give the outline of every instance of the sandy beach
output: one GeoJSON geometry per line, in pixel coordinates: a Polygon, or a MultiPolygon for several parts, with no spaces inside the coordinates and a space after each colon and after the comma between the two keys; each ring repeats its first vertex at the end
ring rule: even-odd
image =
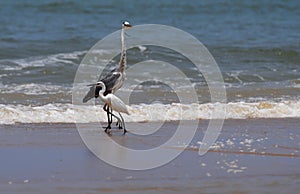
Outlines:
{"type": "MultiPolygon", "coordinates": [[[[192,193],[297,193],[300,188],[300,166],[299,119],[285,119],[264,119],[226,120],[220,136],[210,151],[202,157],[198,155],[199,142],[209,121],[200,121],[196,135],[185,151],[177,158],[164,166],[154,169],[142,171],[123,170],[107,164],[99,159],[84,145],[74,124],[26,124],[0,125],[0,152],[1,156],[0,177],[0,193],[142,193],[181,193],[185,192],[192,193]]],[[[130,146],[138,148],[155,146],[173,133],[173,128],[176,122],[172,122],[164,125],[160,132],[154,135],[142,136],[137,136],[129,133],[122,137],[120,132],[116,130],[112,132],[112,138],[117,140],[126,139],[130,146]]],[[[150,127],[156,123],[128,123],[128,131],[133,130],[139,127],[150,127]]],[[[99,129],[95,129],[100,136],[105,134],[99,129]]],[[[167,149],[181,149],[179,146],[167,149]]],[[[188,131],[189,124],[185,124],[188,131]]]]}
{"type": "Polygon", "coordinates": [[[27,0],[23,1],[0,1],[0,194],[45,194],[152,193],[209,193],[213,194],[300,193],[300,44],[300,1],[144,1],[68,1],[49,0],[45,1],[27,0]],[[130,115],[123,114],[128,132],[125,136],[113,123],[112,135],[108,136],[103,129],[107,121],[107,114],[103,109],[103,103],[94,90],[97,82],[107,78],[106,88],[113,86],[110,90],[128,106],[130,115]],[[199,148],[207,145],[204,136],[213,139],[217,136],[217,140],[203,156],[199,156],[199,148]],[[220,135],[216,134],[223,119],[225,119],[220,135]],[[208,126],[213,126],[213,133],[206,133],[208,126]],[[126,73],[125,79],[118,76],[124,69],[126,73]],[[176,157],[160,164],[169,155],[176,157]],[[85,97],[89,92],[92,98],[88,102],[85,97]],[[157,168],[148,167],[155,161],[157,168]],[[211,124],[212,118],[219,122],[211,124]],[[174,139],[171,144],[164,143],[174,139]],[[120,149],[121,145],[129,149],[120,149]],[[159,151],[152,155],[152,150],[159,151]]]}

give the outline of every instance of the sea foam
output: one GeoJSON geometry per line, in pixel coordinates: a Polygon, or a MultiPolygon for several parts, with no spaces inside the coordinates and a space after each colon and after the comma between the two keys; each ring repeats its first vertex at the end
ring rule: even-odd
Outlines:
{"type": "MultiPolygon", "coordinates": [[[[87,106],[59,103],[37,106],[15,105],[9,104],[11,105],[0,104],[0,124],[31,123],[78,123],[101,122],[106,122],[106,114],[100,105],[96,106],[87,106]]],[[[130,115],[124,115],[125,122],[142,122],[161,121],[184,120],[194,120],[205,119],[218,118],[218,116],[212,114],[220,107],[220,103],[192,104],[186,104],[174,103],[172,104],[147,104],[133,105],[129,106],[130,115]]],[[[226,107],[225,119],[237,119],[260,118],[283,118],[300,117],[300,101],[288,101],[274,102],[262,101],[260,102],[231,102],[223,105],[226,107]]]]}

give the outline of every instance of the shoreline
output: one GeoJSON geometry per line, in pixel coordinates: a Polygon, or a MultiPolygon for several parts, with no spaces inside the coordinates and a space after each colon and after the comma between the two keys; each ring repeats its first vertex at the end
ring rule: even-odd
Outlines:
{"type": "MultiPolygon", "coordinates": [[[[101,192],[118,193],[152,193],[156,192],[181,193],[188,191],[192,193],[231,193],[235,192],[244,193],[272,192],[277,193],[296,193],[300,188],[300,145],[299,141],[300,135],[299,126],[300,118],[286,118],[284,119],[256,119],[226,120],[220,135],[213,148],[203,156],[198,155],[199,141],[202,137],[209,120],[200,120],[196,134],[194,138],[185,151],[169,163],[163,166],[149,170],[139,171],[123,170],[112,166],[98,159],[85,145],[81,139],[77,130],[75,124],[26,124],[0,125],[0,152],[2,161],[0,168],[0,193],[97,193],[101,192]]],[[[162,131],[145,137],[130,134],[126,134],[128,145],[137,148],[147,148],[158,145],[171,134],[177,122],[169,122],[163,126],[162,131]]],[[[142,127],[154,127],[155,123],[127,123],[128,131],[142,127]]],[[[116,129],[111,137],[117,140],[124,139],[116,129]]],[[[188,130],[193,121],[185,122],[185,129],[188,130]]],[[[170,149],[181,149],[180,145],[170,149]]],[[[103,134],[99,128],[99,135],[103,134]]]]}

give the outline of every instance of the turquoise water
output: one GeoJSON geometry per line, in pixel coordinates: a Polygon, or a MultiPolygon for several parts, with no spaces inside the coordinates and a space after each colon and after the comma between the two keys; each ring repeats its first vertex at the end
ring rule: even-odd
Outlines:
{"type": "MultiPolygon", "coordinates": [[[[29,106],[40,106],[49,105],[57,107],[71,103],[71,90],[76,71],[84,55],[95,43],[109,34],[120,29],[121,21],[128,20],[134,25],[145,24],[161,24],[173,26],[192,34],[206,46],[215,58],[222,72],[226,86],[229,102],[237,103],[266,101],[270,103],[286,101],[298,102],[300,94],[300,2],[296,0],[284,1],[163,1],[45,1],[24,0],[26,1],[0,1],[0,100],[0,104],[6,107],[12,106],[14,110],[19,111],[16,105],[29,106]]],[[[128,66],[132,65],[143,57],[158,55],[158,58],[171,62],[178,60],[175,55],[146,47],[140,56],[141,49],[134,48],[128,51],[128,66]]],[[[210,99],[204,79],[198,79],[195,87],[202,95],[200,102],[209,103],[210,99]]],[[[164,89],[158,88],[153,94],[160,94],[164,89]]],[[[183,61],[182,68],[187,65],[183,61]]],[[[194,72],[190,69],[191,77],[194,72]]]]}

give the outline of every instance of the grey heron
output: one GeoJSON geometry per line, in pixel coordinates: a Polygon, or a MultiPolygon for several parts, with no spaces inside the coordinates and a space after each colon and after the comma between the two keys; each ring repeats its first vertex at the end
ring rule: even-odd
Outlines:
{"type": "MultiPolygon", "coordinates": [[[[125,30],[131,28],[132,26],[129,22],[125,21],[122,23],[121,38],[121,42],[122,46],[121,55],[120,61],[118,67],[117,67],[110,72],[103,78],[100,81],[104,83],[106,89],[103,94],[105,96],[110,93],[114,93],[119,89],[121,88],[125,80],[125,75],[126,77],[125,70],[127,61],[126,58],[125,34],[125,30]]],[[[84,103],[95,97],[96,98],[100,97],[99,96],[99,91],[103,88],[98,83],[89,85],[90,87],[91,85],[89,92],[84,96],[83,100],[84,103]]],[[[119,125],[120,130],[122,128],[122,124],[119,118],[112,113],[112,111],[109,106],[105,103],[103,109],[103,110],[107,112],[108,122],[108,126],[105,128],[107,129],[111,128],[112,119],[113,115],[118,120],[117,125],[119,125]],[[108,117],[110,116],[111,118],[108,117]]]]}
{"type": "MultiPolygon", "coordinates": [[[[97,85],[101,88],[99,92],[99,96],[102,101],[110,108],[115,111],[118,112],[120,117],[122,121],[123,130],[124,130],[123,134],[125,134],[127,131],[125,127],[125,123],[123,118],[121,114],[119,113],[125,113],[129,115],[129,112],[125,103],[119,98],[112,93],[109,93],[106,95],[103,94],[106,92],[106,87],[104,83],[102,82],[98,82],[97,85]]],[[[105,131],[108,134],[110,134],[110,128],[106,128],[105,131]]]]}

